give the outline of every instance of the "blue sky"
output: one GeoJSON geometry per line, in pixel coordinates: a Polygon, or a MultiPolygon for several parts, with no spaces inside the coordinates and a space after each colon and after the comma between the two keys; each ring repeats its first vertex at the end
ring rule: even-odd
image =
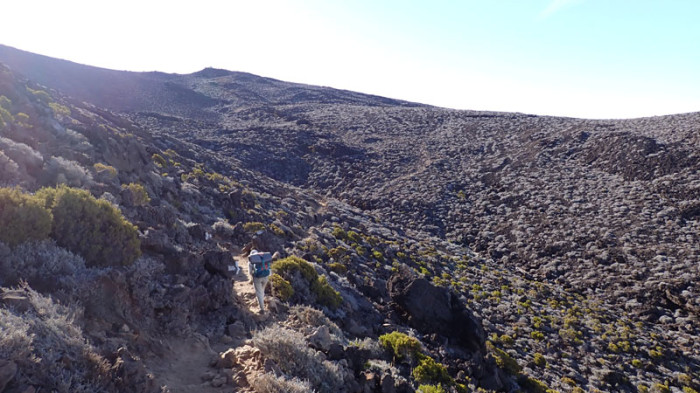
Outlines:
{"type": "Polygon", "coordinates": [[[700,1],[680,0],[440,0],[424,1],[364,0],[342,1],[328,0],[270,1],[200,0],[196,2],[151,0],[94,1],[90,0],[22,0],[3,4],[3,14],[16,16],[0,23],[0,43],[43,54],[106,68],[187,73],[209,66],[247,72],[289,81],[329,86],[459,109],[492,110],[591,118],[623,118],[700,111],[700,22],[700,1]]]}

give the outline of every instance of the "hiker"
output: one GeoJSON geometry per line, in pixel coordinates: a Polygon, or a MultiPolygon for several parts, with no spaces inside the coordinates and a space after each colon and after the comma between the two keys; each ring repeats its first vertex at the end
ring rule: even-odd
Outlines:
{"type": "Polygon", "coordinates": [[[261,314],[265,312],[264,307],[264,294],[266,285],[267,285],[270,273],[270,266],[272,262],[272,257],[269,252],[260,252],[256,250],[252,250],[248,256],[250,277],[255,289],[256,295],[259,305],[261,314]]]}

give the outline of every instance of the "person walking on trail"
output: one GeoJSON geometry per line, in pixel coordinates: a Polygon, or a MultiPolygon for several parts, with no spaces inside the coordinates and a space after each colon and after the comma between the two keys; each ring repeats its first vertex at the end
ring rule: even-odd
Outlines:
{"type": "Polygon", "coordinates": [[[272,262],[272,255],[268,252],[260,252],[256,250],[252,250],[248,257],[251,280],[253,284],[260,309],[261,314],[265,312],[264,303],[264,294],[268,281],[270,273],[270,266],[272,262]]]}

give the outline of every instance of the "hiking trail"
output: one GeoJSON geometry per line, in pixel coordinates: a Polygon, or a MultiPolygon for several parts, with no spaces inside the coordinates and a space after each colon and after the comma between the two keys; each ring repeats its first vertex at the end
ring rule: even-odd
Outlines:
{"type": "MultiPolygon", "coordinates": [[[[180,393],[199,392],[203,393],[246,392],[250,389],[228,385],[228,380],[222,376],[222,370],[213,367],[212,362],[221,353],[230,348],[235,348],[241,345],[247,338],[247,332],[240,332],[235,336],[225,339],[210,339],[198,334],[185,337],[172,337],[162,341],[161,347],[162,354],[144,360],[155,377],[155,381],[158,386],[166,387],[166,391],[173,393],[180,393]]],[[[238,305],[241,309],[247,325],[261,326],[268,317],[259,314],[259,309],[253,285],[250,279],[247,258],[243,255],[238,255],[233,258],[242,270],[231,278],[234,292],[233,303],[238,305]]]]}

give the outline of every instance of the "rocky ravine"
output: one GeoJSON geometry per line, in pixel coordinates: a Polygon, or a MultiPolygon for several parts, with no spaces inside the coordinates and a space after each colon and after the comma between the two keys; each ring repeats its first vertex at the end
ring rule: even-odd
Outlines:
{"type": "MultiPolygon", "coordinates": [[[[268,225],[259,242],[309,260],[345,298],[340,311],[324,310],[338,327],[331,341],[344,347],[344,356],[327,354],[333,363],[346,359],[347,379],[381,387],[389,374],[396,389],[411,389],[411,367],[406,364],[385,365],[372,360],[369,374],[352,361],[355,349],[342,339],[373,337],[394,330],[415,329],[430,355],[447,365],[451,376],[471,387],[537,389],[534,378],[557,390],[664,390],[697,389],[699,366],[697,212],[697,114],[622,121],[596,121],[447,110],[330,89],[291,84],[223,70],[206,70],[190,75],[128,74],[85,68],[78,73],[72,64],[23,55],[20,70],[37,77],[47,73],[79,101],[99,96],[101,106],[126,113],[129,119],[52,92],[52,99],[70,108],[70,115],[60,115],[46,105],[35,111],[46,134],[69,135],[33,141],[13,127],[5,138],[32,147],[41,159],[21,161],[10,153],[21,148],[6,141],[4,152],[18,168],[4,181],[31,189],[65,179],[72,185],[90,188],[97,197],[107,191],[142,231],[142,248],[151,259],[119,277],[125,296],[139,286],[128,280],[153,283],[148,303],[131,305],[152,319],[142,331],[202,333],[212,348],[235,339],[226,328],[251,337],[242,359],[265,348],[262,357],[275,358],[263,334],[256,342],[253,332],[268,325],[229,300],[225,274],[206,251],[215,245],[203,240],[203,232],[221,233],[220,255],[229,255],[255,237],[243,224],[257,221],[268,225]],[[501,371],[467,351],[444,345],[456,339],[452,333],[417,325],[386,285],[404,264],[423,274],[435,285],[449,287],[482,321],[490,352],[501,371]],[[92,79],[106,81],[101,88],[110,88],[112,78],[126,78],[137,87],[115,101],[90,89],[92,79]],[[136,181],[145,185],[153,200],[146,206],[136,206],[121,185],[136,181]],[[116,180],[89,168],[98,161],[118,168],[116,180]],[[170,294],[186,301],[187,307],[174,307],[170,294]]],[[[274,327],[311,333],[281,306],[274,327]]],[[[217,379],[251,385],[246,377],[213,373],[217,379]]],[[[279,371],[288,376],[312,377],[292,368],[279,371]]],[[[93,320],[111,319],[90,309],[93,320]]],[[[336,370],[339,364],[323,363],[322,370],[336,370]]],[[[143,344],[138,351],[149,354],[155,347],[143,344]]],[[[309,298],[298,296],[290,301],[309,303],[309,298]]],[[[98,332],[85,328],[90,337],[103,337],[98,332]]],[[[274,361],[261,369],[275,370],[274,361]]],[[[256,368],[248,363],[246,375],[256,368]]]]}

